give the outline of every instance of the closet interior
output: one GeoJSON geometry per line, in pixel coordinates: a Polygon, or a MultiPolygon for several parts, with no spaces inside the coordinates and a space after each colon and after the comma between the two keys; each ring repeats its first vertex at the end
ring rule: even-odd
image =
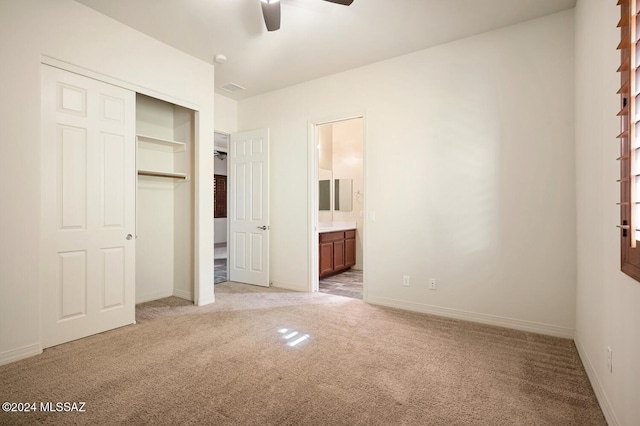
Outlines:
{"type": "Polygon", "coordinates": [[[193,241],[194,229],[194,186],[191,178],[194,168],[194,111],[183,107],[137,93],[136,100],[137,180],[136,219],[136,304],[169,296],[175,296],[193,301],[194,289],[193,283],[194,271],[193,241]]]}

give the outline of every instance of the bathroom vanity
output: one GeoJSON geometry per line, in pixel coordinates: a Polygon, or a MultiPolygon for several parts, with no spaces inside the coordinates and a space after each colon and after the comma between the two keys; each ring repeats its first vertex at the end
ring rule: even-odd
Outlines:
{"type": "Polygon", "coordinates": [[[355,226],[332,226],[319,228],[319,277],[321,278],[341,272],[351,268],[356,262],[356,231],[355,226]]]}

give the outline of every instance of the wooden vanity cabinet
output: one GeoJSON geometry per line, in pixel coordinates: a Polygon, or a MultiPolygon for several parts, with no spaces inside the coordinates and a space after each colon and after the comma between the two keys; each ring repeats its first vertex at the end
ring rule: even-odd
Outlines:
{"type": "Polygon", "coordinates": [[[336,272],[345,269],[345,240],[343,239],[339,241],[334,241],[333,246],[333,272],[336,272]]]}
{"type": "Polygon", "coordinates": [[[319,234],[319,276],[322,278],[348,269],[356,263],[356,253],[355,230],[344,231],[328,232],[319,234]]]}
{"type": "Polygon", "coordinates": [[[355,237],[356,231],[352,230],[353,231],[345,231],[345,266],[350,267],[356,264],[356,241],[355,237]]]}
{"type": "Polygon", "coordinates": [[[321,241],[320,246],[319,255],[319,273],[320,277],[330,275],[333,271],[333,242],[328,242],[322,243],[321,241]]]}

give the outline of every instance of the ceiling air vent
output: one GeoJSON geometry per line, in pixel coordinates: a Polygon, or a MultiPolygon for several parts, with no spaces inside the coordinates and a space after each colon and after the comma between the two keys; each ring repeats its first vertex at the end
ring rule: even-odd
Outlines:
{"type": "Polygon", "coordinates": [[[228,92],[233,93],[243,90],[245,90],[245,87],[243,87],[234,83],[228,83],[221,86],[219,86],[219,88],[228,92]]]}

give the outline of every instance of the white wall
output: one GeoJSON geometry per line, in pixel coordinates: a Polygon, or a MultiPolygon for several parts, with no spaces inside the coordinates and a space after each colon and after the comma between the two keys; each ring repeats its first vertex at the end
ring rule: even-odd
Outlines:
{"type": "MultiPolygon", "coordinates": [[[[318,180],[328,180],[332,181],[333,177],[333,124],[326,124],[317,127],[318,136],[318,180]]],[[[318,210],[318,225],[330,226],[333,222],[333,207],[334,203],[333,194],[333,187],[330,186],[330,210],[318,210]]]]}
{"type": "MultiPolygon", "coordinates": [[[[334,189],[330,184],[329,189],[329,194],[330,200],[329,210],[318,210],[318,227],[325,227],[332,226],[333,222],[333,215],[334,193],[334,189]]],[[[319,188],[319,182],[322,181],[329,180],[331,183],[333,180],[333,171],[330,169],[318,168],[318,186],[319,188]]],[[[318,197],[320,200],[320,195],[318,191],[318,197]]]]}
{"type": "MultiPolygon", "coordinates": [[[[192,301],[194,296],[193,279],[193,189],[192,180],[181,181],[138,176],[136,208],[136,304],[173,295],[192,301]]],[[[136,160],[139,169],[158,171],[174,171],[193,176],[193,145],[194,115],[192,110],[138,94],[136,105],[136,132],[143,135],[185,142],[185,150],[177,153],[147,149],[148,144],[144,147],[138,147],[136,160]]]]}
{"type": "Polygon", "coordinates": [[[333,171],[333,124],[326,124],[317,127],[318,134],[318,159],[319,169],[329,170],[333,171]]]}
{"type": "Polygon", "coordinates": [[[619,166],[615,158],[619,157],[619,144],[615,137],[619,131],[619,120],[616,116],[620,106],[619,95],[615,94],[619,87],[620,77],[615,71],[619,64],[619,53],[615,48],[619,40],[619,30],[616,26],[621,14],[615,2],[606,2],[599,0],[579,0],[575,11],[576,29],[575,35],[576,49],[575,71],[577,212],[577,313],[575,341],[607,419],[611,425],[637,425],[640,418],[640,309],[640,283],[620,272],[620,249],[619,232],[615,227],[619,222],[619,208],[614,204],[618,201],[619,189],[615,181],[619,177],[619,166]],[[613,349],[613,372],[609,372],[607,366],[607,345],[613,349]]]}
{"type": "Polygon", "coordinates": [[[227,218],[214,218],[214,236],[215,234],[214,243],[216,244],[227,243],[227,218]]]}
{"type": "Polygon", "coordinates": [[[363,195],[363,132],[364,126],[362,118],[352,120],[342,121],[332,125],[333,135],[333,179],[340,179],[347,178],[352,179],[352,210],[348,212],[333,210],[333,222],[355,222],[357,227],[356,234],[356,263],[352,269],[363,270],[363,244],[364,218],[362,214],[364,206],[363,196],[357,197],[353,195],[358,191],[363,195]]]}
{"type": "Polygon", "coordinates": [[[365,244],[365,298],[371,302],[572,337],[575,318],[575,201],[573,135],[573,11],[568,11],[295,86],[238,102],[239,129],[271,128],[271,277],[274,285],[305,291],[309,286],[308,148],[308,123],[365,113],[365,152],[366,210],[376,213],[376,221],[367,221],[365,244]],[[429,277],[438,279],[439,291],[426,290],[429,277]],[[411,287],[402,287],[402,274],[411,275],[411,287]]]}
{"type": "MultiPolygon", "coordinates": [[[[193,154],[194,142],[194,111],[175,105],[173,107],[174,125],[173,140],[184,142],[186,146],[184,151],[173,154],[174,160],[174,171],[186,173],[190,178],[189,182],[180,180],[173,182],[174,246],[173,261],[174,265],[173,286],[173,295],[190,301],[194,301],[194,264],[193,260],[194,226],[194,187],[193,182],[194,158],[193,154]]],[[[206,240],[211,242],[211,234],[206,240]]],[[[210,283],[203,283],[205,287],[210,283]]]]}
{"type": "Polygon", "coordinates": [[[220,133],[231,134],[238,131],[237,124],[237,101],[216,93],[215,96],[215,130],[220,133]]]}
{"type": "MultiPolygon", "coordinates": [[[[230,134],[238,132],[237,121],[238,116],[237,109],[237,101],[216,93],[215,95],[216,131],[221,133],[230,134]]],[[[223,243],[227,242],[227,231],[228,219],[224,218],[216,218],[214,221],[214,231],[215,243],[223,243]]],[[[215,158],[214,162],[215,174],[227,175],[227,160],[222,161],[215,158]]]]}
{"type": "MultiPolygon", "coordinates": [[[[174,208],[174,182],[169,179],[138,177],[136,197],[136,282],[135,286],[136,304],[173,295],[174,279],[174,225],[175,221],[174,208]]],[[[136,97],[136,133],[169,140],[174,140],[174,113],[172,105],[163,101],[140,95],[136,97]]],[[[138,148],[136,154],[137,168],[145,170],[174,170],[173,153],[138,148]]]]}
{"type": "MultiPolygon", "coordinates": [[[[23,0],[0,2],[0,51],[5,59],[0,70],[0,114],[2,118],[0,150],[0,194],[5,201],[10,200],[10,208],[0,209],[0,233],[2,240],[0,247],[0,364],[40,352],[40,284],[39,252],[40,246],[40,63],[44,55],[117,79],[140,88],[144,93],[194,105],[200,111],[195,129],[196,151],[196,206],[198,220],[195,224],[197,253],[195,279],[200,283],[213,283],[213,214],[212,173],[214,80],[212,66],[169,47],[71,0],[23,0]]],[[[196,298],[200,304],[213,301],[213,286],[201,285],[196,298]]]]}

